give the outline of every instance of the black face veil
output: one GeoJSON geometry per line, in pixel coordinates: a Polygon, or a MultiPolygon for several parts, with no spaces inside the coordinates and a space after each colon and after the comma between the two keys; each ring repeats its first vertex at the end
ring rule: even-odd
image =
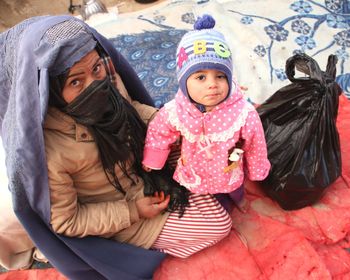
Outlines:
{"type": "Polygon", "coordinates": [[[131,179],[127,171],[127,164],[132,164],[137,174],[143,176],[141,165],[144,141],[146,133],[146,127],[136,111],[130,104],[118,91],[107,76],[104,80],[96,80],[91,84],[78,96],[73,101],[62,108],[62,111],[69,115],[77,122],[87,127],[92,134],[97,145],[102,164],[108,178],[113,185],[119,190],[124,192],[119,183],[115,170],[115,165],[118,164],[124,174],[131,179]]]}

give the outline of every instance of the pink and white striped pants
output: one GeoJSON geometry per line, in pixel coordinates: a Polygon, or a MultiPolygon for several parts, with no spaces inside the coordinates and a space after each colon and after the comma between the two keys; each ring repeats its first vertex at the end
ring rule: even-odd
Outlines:
{"type": "Polygon", "coordinates": [[[231,229],[232,224],[231,217],[216,199],[210,194],[205,195],[195,194],[191,194],[189,198],[189,204],[184,214],[180,219],[178,213],[171,213],[157,239],[153,245],[152,248],[176,257],[185,258],[205,248],[213,245],[228,235],[231,229]]]}

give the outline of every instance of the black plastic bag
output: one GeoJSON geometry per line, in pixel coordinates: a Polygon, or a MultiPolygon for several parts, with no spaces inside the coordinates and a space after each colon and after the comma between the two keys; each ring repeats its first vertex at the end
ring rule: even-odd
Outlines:
{"type": "Polygon", "coordinates": [[[336,180],[341,174],[341,156],[339,138],[336,125],[339,97],[341,89],[335,81],[337,57],[333,55],[329,56],[326,72],[321,71],[316,61],[305,54],[297,54],[287,60],[286,65],[286,73],[288,78],[292,83],[282,88],[275,93],[261,105],[257,109],[264,128],[268,151],[268,157],[271,163],[271,169],[269,175],[261,184],[266,194],[276,201],[283,209],[288,210],[298,209],[313,204],[321,198],[328,186],[336,180]],[[295,79],[295,68],[307,76],[295,79]]]}

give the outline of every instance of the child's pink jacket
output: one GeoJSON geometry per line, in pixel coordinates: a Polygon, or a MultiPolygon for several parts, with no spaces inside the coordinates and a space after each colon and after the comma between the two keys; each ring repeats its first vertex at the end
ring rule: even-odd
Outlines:
{"type": "Polygon", "coordinates": [[[258,114],[253,106],[244,99],[238,88],[232,95],[209,112],[202,113],[179,91],[173,100],[164,105],[149,125],[145,144],[143,164],[153,169],[160,169],[164,166],[170,151],[170,146],[182,135],[181,157],[178,161],[174,175],[174,179],[194,193],[206,194],[225,193],[231,192],[242,185],[245,173],[250,180],[262,180],[268,175],[270,164],[267,158],[267,151],[263,128],[258,114]],[[241,150],[234,150],[236,142],[240,139],[245,141],[241,150]]]}

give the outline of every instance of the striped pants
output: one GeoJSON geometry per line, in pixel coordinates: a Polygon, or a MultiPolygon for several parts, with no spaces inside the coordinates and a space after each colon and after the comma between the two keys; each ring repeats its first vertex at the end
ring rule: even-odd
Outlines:
{"type": "Polygon", "coordinates": [[[232,224],[231,217],[216,199],[210,194],[205,195],[195,194],[191,194],[189,198],[189,204],[183,216],[180,219],[178,213],[171,213],[157,239],[153,245],[152,248],[176,257],[185,258],[205,248],[213,245],[229,234],[232,224]]]}

